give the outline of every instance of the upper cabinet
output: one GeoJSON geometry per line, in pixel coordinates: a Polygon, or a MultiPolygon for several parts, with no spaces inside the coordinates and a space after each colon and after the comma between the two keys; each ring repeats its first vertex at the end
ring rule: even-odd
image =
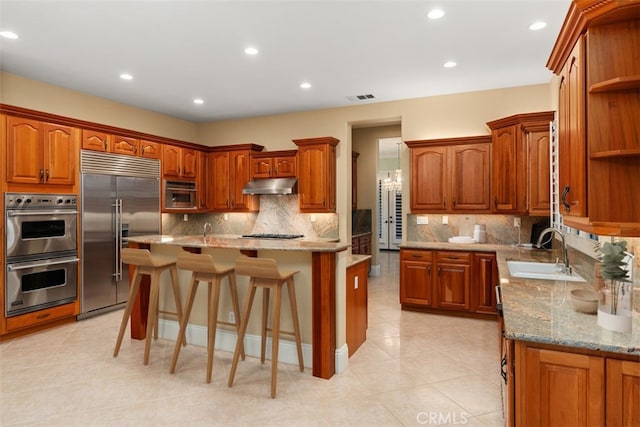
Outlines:
{"type": "Polygon", "coordinates": [[[251,180],[251,158],[253,154],[263,150],[262,146],[250,144],[232,146],[216,147],[208,154],[210,179],[208,184],[209,209],[218,212],[251,212],[259,210],[259,196],[246,195],[242,193],[243,188],[251,180]]]}
{"type": "Polygon", "coordinates": [[[454,213],[475,212],[490,212],[490,199],[491,137],[487,136],[471,137],[430,140],[405,141],[410,148],[411,165],[410,180],[410,205],[412,213],[448,212],[454,213]]]}
{"type": "Polygon", "coordinates": [[[110,134],[105,132],[84,129],[82,132],[82,149],[142,157],[157,159],[161,159],[161,144],[157,142],[142,140],[136,138],[110,134]]]}
{"type": "Polygon", "coordinates": [[[161,145],[160,143],[144,140],[140,140],[140,148],[139,155],[142,157],[154,159],[161,159],[161,145]]]}
{"type": "Polygon", "coordinates": [[[547,112],[531,113],[514,115],[487,123],[492,132],[492,172],[491,189],[492,209],[493,213],[516,214],[549,215],[550,210],[549,157],[550,122],[554,119],[554,114],[551,110],[547,112]],[[532,204],[532,191],[536,200],[532,204]],[[533,183],[532,179],[538,180],[533,183]]]}
{"type": "Polygon", "coordinates": [[[603,235],[640,236],[640,131],[640,62],[634,53],[640,52],[640,0],[616,2],[585,0],[574,0],[546,66],[560,77],[559,104],[560,190],[564,196],[560,202],[565,224],[589,232],[603,235]]]}
{"type": "Polygon", "coordinates": [[[181,147],[165,144],[163,145],[162,164],[163,177],[177,177],[191,179],[195,179],[197,172],[197,153],[195,149],[181,147]]]}
{"type": "Polygon", "coordinates": [[[298,147],[298,184],[300,212],[309,213],[336,212],[336,147],[340,140],[332,137],[320,137],[318,138],[298,139],[293,141],[298,147]]]}
{"type": "Polygon", "coordinates": [[[6,178],[8,183],[62,185],[74,185],[75,181],[78,145],[80,134],[78,129],[66,126],[18,117],[6,116],[7,164],[7,174],[6,178]]]}
{"type": "Polygon", "coordinates": [[[296,158],[297,150],[285,150],[281,151],[277,151],[257,152],[252,154],[251,161],[251,179],[270,178],[275,178],[296,177],[296,158]]]}
{"type": "Polygon", "coordinates": [[[198,195],[197,208],[198,210],[207,211],[209,206],[209,160],[208,153],[199,150],[198,155],[198,162],[197,183],[198,195]]]}

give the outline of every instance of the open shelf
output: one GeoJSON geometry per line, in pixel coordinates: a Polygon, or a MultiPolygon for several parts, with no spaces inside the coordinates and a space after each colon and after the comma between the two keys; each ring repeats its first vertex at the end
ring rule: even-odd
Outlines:
{"type": "Polygon", "coordinates": [[[621,149],[615,150],[601,151],[595,152],[590,154],[590,159],[610,159],[617,158],[636,157],[640,157],[640,148],[633,148],[629,149],[621,149]]]}
{"type": "Polygon", "coordinates": [[[592,84],[589,89],[589,93],[600,93],[614,91],[618,91],[636,89],[640,89],[640,75],[631,75],[633,76],[618,77],[597,83],[592,84]]]}

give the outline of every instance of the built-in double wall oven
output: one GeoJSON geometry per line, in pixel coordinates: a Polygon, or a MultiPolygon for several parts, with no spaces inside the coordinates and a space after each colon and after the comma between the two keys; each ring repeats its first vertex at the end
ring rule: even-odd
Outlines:
{"type": "Polygon", "coordinates": [[[5,193],[6,244],[5,271],[5,316],[9,317],[39,310],[71,302],[77,299],[78,256],[77,245],[77,222],[78,218],[77,197],[72,195],[5,193]]]}

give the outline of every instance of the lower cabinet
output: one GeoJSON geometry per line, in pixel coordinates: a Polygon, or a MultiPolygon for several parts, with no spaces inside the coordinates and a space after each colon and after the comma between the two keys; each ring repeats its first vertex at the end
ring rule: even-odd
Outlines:
{"type": "Polygon", "coordinates": [[[495,301],[495,288],[498,278],[495,253],[452,251],[437,251],[417,249],[401,249],[400,254],[400,302],[404,308],[428,308],[449,310],[454,312],[496,315],[495,301]]]}
{"type": "Polygon", "coordinates": [[[368,263],[365,261],[347,267],[346,276],[346,342],[348,347],[349,357],[353,355],[366,339],[366,332],[368,321],[368,263]]]}
{"type": "Polygon", "coordinates": [[[583,354],[559,347],[547,348],[540,348],[534,344],[516,341],[515,346],[515,425],[532,426],[560,425],[565,426],[640,426],[640,361],[619,360],[613,356],[594,354],[583,354]]]}

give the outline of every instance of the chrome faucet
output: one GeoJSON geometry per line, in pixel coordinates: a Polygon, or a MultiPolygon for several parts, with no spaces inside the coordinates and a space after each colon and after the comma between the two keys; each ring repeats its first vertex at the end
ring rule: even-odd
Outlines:
{"type": "Polygon", "coordinates": [[[212,225],[208,222],[205,222],[204,226],[203,227],[203,236],[206,240],[207,234],[207,233],[211,233],[212,229],[212,225]]]}
{"type": "Polygon", "coordinates": [[[564,269],[564,273],[571,273],[571,268],[569,264],[568,253],[565,239],[565,235],[559,229],[552,227],[548,227],[543,230],[540,234],[538,240],[536,244],[536,248],[541,248],[541,246],[543,239],[546,234],[555,232],[561,237],[562,247],[562,253],[564,269]]]}

